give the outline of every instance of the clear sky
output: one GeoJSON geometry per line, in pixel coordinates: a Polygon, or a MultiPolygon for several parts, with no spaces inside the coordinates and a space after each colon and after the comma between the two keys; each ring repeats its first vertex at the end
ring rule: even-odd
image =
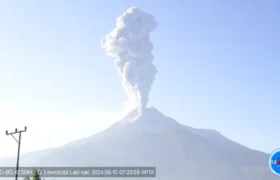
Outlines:
{"type": "Polygon", "coordinates": [[[123,101],[126,97],[119,75],[111,57],[106,56],[99,41],[115,27],[116,18],[131,6],[137,6],[154,15],[160,26],[152,34],[154,49],[155,63],[159,72],[153,85],[149,104],[157,108],[166,115],[171,117],[183,124],[194,127],[215,129],[227,137],[251,148],[261,150],[269,153],[280,146],[278,140],[280,109],[280,67],[279,34],[280,30],[279,15],[280,2],[276,0],[266,1],[253,1],[233,0],[225,1],[175,0],[171,1],[131,0],[80,0],[54,0],[44,1],[1,1],[0,6],[0,122],[0,140],[1,144],[0,157],[16,155],[16,144],[12,138],[5,136],[5,129],[23,128],[26,124],[29,130],[23,136],[22,152],[59,146],[72,140],[89,136],[107,127],[113,122],[119,119],[123,101]]]}

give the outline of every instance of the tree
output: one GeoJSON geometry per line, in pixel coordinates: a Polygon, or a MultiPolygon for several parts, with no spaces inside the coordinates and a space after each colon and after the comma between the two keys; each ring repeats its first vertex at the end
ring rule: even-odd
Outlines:
{"type": "MultiPolygon", "coordinates": [[[[39,170],[34,169],[33,174],[32,180],[42,180],[38,171],[39,170]]],[[[31,180],[31,178],[27,176],[28,177],[26,177],[22,180],[31,180]]],[[[44,179],[43,178],[43,180],[44,180],[44,179]]]]}
{"type": "Polygon", "coordinates": [[[33,175],[33,180],[41,180],[40,176],[37,170],[36,169],[33,175]]]}

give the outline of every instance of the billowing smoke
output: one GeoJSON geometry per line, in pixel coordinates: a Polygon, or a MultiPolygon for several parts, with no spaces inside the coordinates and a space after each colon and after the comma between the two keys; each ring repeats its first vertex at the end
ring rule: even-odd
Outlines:
{"type": "Polygon", "coordinates": [[[119,71],[121,75],[124,87],[128,96],[129,100],[129,108],[136,108],[140,109],[145,108],[148,102],[149,93],[157,72],[156,67],[151,63],[154,59],[152,54],[153,46],[150,40],[150,33],[157,27],[157,23],[153,16],[142,11],[141,9],[133,7],[128,9],[124,14],[117,18],[116,28],[104,38],[101,42],[103,48],[107,54],[115,58],[115,64],[119,71]]]}

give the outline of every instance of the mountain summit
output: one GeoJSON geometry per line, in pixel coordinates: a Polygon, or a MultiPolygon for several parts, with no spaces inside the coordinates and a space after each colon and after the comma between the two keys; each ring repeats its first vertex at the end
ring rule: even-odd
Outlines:
{"type": "Polygon", "coordinates": [[[124,126],[130,129],[132,128],[136,130],[142,129],[143,131],[154,132],[160,132],[169,129],[175,129],[180,128],[180,124],[174,120],[165,116],[158,111],[157,109],[152,107],[153,108],[145,108],[141,110],[141,113],[136,109],[127,114],[123,119],[115,124],[115,128],[117,126],[124,126]]]}
{"type": "MultiPolygon", "coordinates": [[[[216,131],[203,129],[196,129],[180,124],[172,118],[167,117],[154,108],[145,108],[140,115],[136,110],[131,112],[121,120],[117,122],[107,129],[90,137],[71,142],[59,148],[30,153],[23,155],[20,162],[22,166],[122,166],[155,166],[157,169],[157,179],[164,180],[170,179],[175,180],[186,180],[184,179],[199,180],[211,179],[218,180],[273,180],[277,178],[268,170],[268,155],[264,153],[250,149],[228,139],[216,131]]],[[[0,165],[9,165],[10,160],[0,162],[0,165]]]]}

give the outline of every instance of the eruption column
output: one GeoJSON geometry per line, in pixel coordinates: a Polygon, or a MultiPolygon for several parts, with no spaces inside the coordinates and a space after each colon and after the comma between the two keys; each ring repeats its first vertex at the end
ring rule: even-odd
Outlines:
{"type": "Polygon", "coordinates": [[[119,71],[122,78],[123,84],[129,99],[130,107],[132,102],[134,107],[129,108],[136,108],[141,109],[146,107],[149,97],[149,93],[157,72],[156,68],[152,62],[154,58],[152,54],[153,46],[150,40],[150,33],[157,27],[157,23],[153,16],[142,11],[141,9],[133,7],[128,9],[125,13],[118,18],[117,17],[116,28],[103,39],[101,41],[102,46],[106,53],[111,56],[115,58],[115,64],[119,71]]]}

